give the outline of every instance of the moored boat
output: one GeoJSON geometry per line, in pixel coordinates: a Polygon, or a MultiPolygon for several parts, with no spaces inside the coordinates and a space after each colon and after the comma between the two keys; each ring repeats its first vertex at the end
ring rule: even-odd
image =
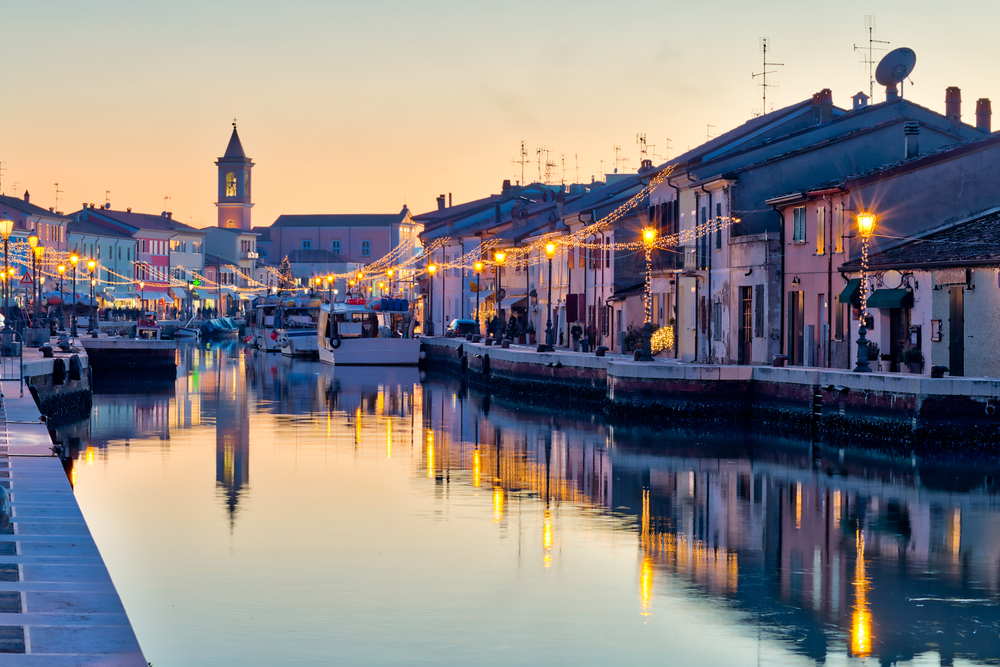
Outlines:
{"type": "Polygon", "coordinates": [[[239,330],[231,318],[225,317],[223,318],[214,318],[207,321],[202,325],[202,336],[206,338],[221,339],[238,337],[239,330]]]}
{"type": "Polygon", "coordinates": [[[317,336],[319,358],[321,362],[338,365],[418,365],[420,358],[420,340],[415,338],[404,338],[400,332],[407,331],[408,320],[413,316],[405,300],[395,299],[377,299],[370,302],[357,298],[342,302],[326,303],[320,308],[317,336]]]}
{"type": "Polygon", "coordinates": [[[321,300],[316,298],[300,297],[286,299],[276,309],[273,320],[277,343],[283,355],[292,356],[316,357],[318,353],[318,338],[316,334],[321,304],[321,300]]]}

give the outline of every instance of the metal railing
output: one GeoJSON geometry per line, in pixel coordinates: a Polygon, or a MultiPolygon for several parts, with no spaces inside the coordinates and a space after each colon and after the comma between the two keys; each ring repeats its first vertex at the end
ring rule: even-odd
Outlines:
{"type": "Polygon", "coordinates": [[[18,381],[20,394],[23,398],[23,336],[16,331],[8,328],[0,331],[0,382],[18,381]]]}
{"type": "Polygon", "coordinates": [[[686,246],[683,248],[684,252],[683,271],[695,271],[699,269],[698,262],[698,248],[694,246],[686,246]]]}

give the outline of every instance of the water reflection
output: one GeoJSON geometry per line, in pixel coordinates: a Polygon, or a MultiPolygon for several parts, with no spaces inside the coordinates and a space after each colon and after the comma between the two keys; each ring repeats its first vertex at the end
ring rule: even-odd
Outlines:
{"type": "MultiPolygon", "coordinates": [[[[956,659],[990,662],[1000,659],[1000,513],[990,468],[951,461],[884,460],[848,452],[820,452],[803,443],[689,432],[662,434],[616,431],[594,417],[560,415],[483,396],[447,378],[422,383],[416,369],[338,369],[244,350],[235,345],[183,347],[178,377],[169,393],[97,395],[91,424],[68,427],[60,437],[78,440],[75,476],[84,485],[128,483],[111,473],[100,479],[87,473],[95,459],[109,462],[155,448],[168,459],[172,442],[183,436],[192,448],[204,447],[213,433],[217,509],[224,510],[229,531],[256,530],[265,513],[252,499],[268,490],[251,475],[250,457],[265,470],[295,456],[295,472],[269,481],[290,496],[310,469],[329,465],[330,456],[349,456],[353,464],[324,468],[330,488],[349,487],[365,508],[367,522],[357,535],[338,523],[337,540],[360,544],[366,552],[399,549],[425,554],[420,535],[410,532],[425,516],[418,511],[391,535],[369,530],[399,509],[378,502],[392,488],[393,471],[404,471],[409,503],[457,530],[436,534],[430,553],[473,553],[488,547],[491,567],[538,574],[505,577],[501,585],[528,596],[528,589],[555,587],[557,598],[611,581],[630,603],[606,596],[551,608],[578,625],[579,661],[588,662],[600,655],[652,658],[669,649],[682,662],[716,663],[722,654],[704,638],[726,635],[727,660],[797,663],[876,656],[883,664],[926,654],[947,665],[956,659]],[[708,602],[712,611],[690,620],[692,637],[677,637],[678,615],[693,602],[708,602]],[[622,626],[615,632],[585,632],[610,618],[622,626]],[[655,634],[633,634],[632,620],[663,629],[655,634]]],[[[439,574],[457,583],[460,591],[441,599],[437,565],[428,560],[426,582],[406,580],[414,595],[372,612],[381,620],[354,637],[337,635],[347,652],[391,662],[394,640],[412,646],[421,642],[413,614],[433,597],[440,640],[455,649],[427,661],[462,663],[479,651],[462,624],[472,602],[460,592],[480,593],[483,563],[469,557],[439,574]]],[[[483,615],[511,635],[495,640],[532,645],[539,662],[567,636],[530,634],[534,616],[549,607],[528,608],[521,627],[508,616],[525,613],[522,602],[501,597],[483,615]]],[[[310,654],[330,641],[328,623],[311,635],[302,633],[283,650],[310,654]]],[[[304,531],[338,506],[299,506],[285,519],[304,531]]],[[[342,582],[336,608],[363,615],[369,599],[344,597],[342,582]]],[[[484,660],[534,662],[523,654],[502,652],[484,660]]],[[[225,664],[233,658],[229,644],[203,664],[225,664]]],[[[109,504],[91,522],[111,521],[109,504]]],[[[267,560],[264,548],[246,559],[267,560]]],[[[143,592],[124,589],[125,601],[143,592]]],[[[88,512],[86,489],[77,493],[88,512]]],[[[139,634],[144,647],[157,641],[139,634]]]]}

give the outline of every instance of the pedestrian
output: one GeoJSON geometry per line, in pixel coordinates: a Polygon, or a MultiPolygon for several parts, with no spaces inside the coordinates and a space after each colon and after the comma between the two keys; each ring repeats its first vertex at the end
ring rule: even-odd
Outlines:
{"type": "Polygon", "coordinates": [[[583,329],[579,322],[574,322],[570,330],[571,335],[572,339],[572,346],[574,351],[580,351],[580,339],[583,333],[583,329]]]}

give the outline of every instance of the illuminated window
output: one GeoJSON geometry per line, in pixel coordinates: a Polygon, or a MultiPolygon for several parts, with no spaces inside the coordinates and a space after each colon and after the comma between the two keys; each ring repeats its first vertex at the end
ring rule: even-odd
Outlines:
{"type": "Polygon", "coordinates": [[[244,196],[249,198],[250,194],[250,176],[249,171],[244,173],[244,196]]]}
{"type": "Polygon", "coordinates": [[[302,241],[302,248],[303,250],[307,250],[311,249],[311,240],[306,239],[302,241]]]}
{"type": "Polygon", "coordinates": [[[370,256],[371,250],[370,241],[364,239],[361,244],[361,256],[370,256]]]}
{"type": "Polygon", "coordinates": [[[233,197],[237,196],[237,191],[236,178],[234,172],[230,172],[226,174],[226,197],[233,197]]]}
{"type": "Polygon", "coordinates": [[[338,240],[333,240],[332,243],[332,252],[335,254],[340,254],[341,250],[341,242],[338,240]]]}
{"type": "Polygon", "coordinates": [[[232,219],[228,219],[226,222],[226,227],[230,228],[234,228],[235,226],[235,221],[232,219]]]}

